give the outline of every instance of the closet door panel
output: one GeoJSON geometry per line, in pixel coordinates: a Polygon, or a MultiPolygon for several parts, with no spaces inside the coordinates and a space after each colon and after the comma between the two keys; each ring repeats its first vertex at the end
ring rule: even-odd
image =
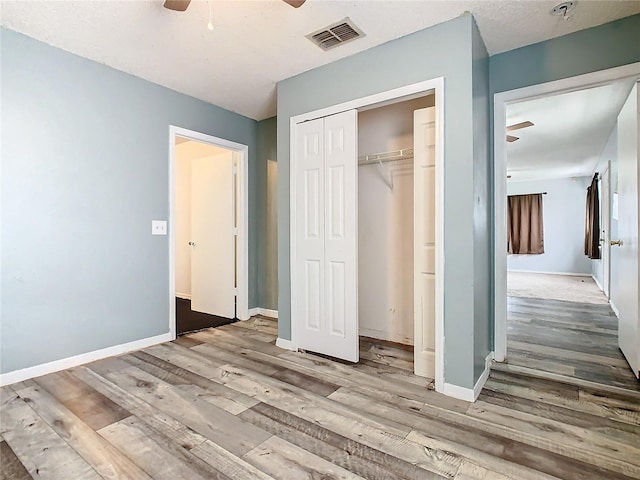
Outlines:
{"type": "Polygon", "coordinates": [[[328,194],[327,194],[329,218],[327,235],[328,239],[341,240],[345,238],[345,215],[346,211],[345,200],[345,169],[343,165],[330,167],[328,170],[328,194]]]}
{"type": "Polygon", "coordinates": [[[292,321],[296,322],[299,337],[303,339],[316,335],[323,329],[324,303],[324,190],[324,161],[323,120],[319,119],[298,125],[297,129],[296,156],[296,231],[294,245],[296,252],[294,270],[294,277],[299,292],[292,300],[292,321]]]}
{"type": "Polygon", "coordinates": [[[427,320],[422,331],[422,345],[425,351],[435,351],[435,321],[433,305],[435,305],[435,274],[424,273],[421,279],[423,316],[427,320]]]}
{"type": "Polygon", "coordinates": [[[296,138],[295,175],[296,231],[292,241],[294,256],[294,291],[292,297],[292,325],[293,339],[297,347],[355,362],[358,361],[357,276],[357,185],[356,181],[357,167],[357,114],[354,110],[297,125],[296,138]]]}
{"type": "Polygon", "coordinates": [[[346,330],[346,299],[344,294],[345,288],[345,262],[329,262],[328,269],[328,302],[329,330],[330,334],[344,338],[346,330]]]}
{"type": "Polygon", "coordinates": [[[328,323],[327,340],[324,353],[352,361],[358,361],[357,266],[357,112],[354,110],[330,116],[325,118],[325,147],[326,209],[325,214],[327,230],[325,235],[326,297],[328,323]]]}
{"type": "Polygon", "coordinates": [[[421,240],[425,246],[436,244],[435,243],[435,165],[423,165],[419,167],[419,175],[420,185],[415,185],[422,190],[420,194],[423,212],[423,219],[421,227],[422,231],[422,235],[421,240]]]}
{"type": "Polygon", "coordinates": [[[307,329],[315,331],[320,331],[321,327],[321,313],[320,309],[322,301],[319,294],[321,290],[321,271],[322,267],[320,261],[310,260],[305,261],[305,276],[303,284],[305,288],[303,307],[305,309],[304,313],[307,329]]]}
{"type": "Polygon", "coordinates": [[[435,377],[435,234],[435,108],[431,107],[414,111],[414,163],[415,167],[414,200],[414,322],[414,374],[431,378],[435,377]]]}

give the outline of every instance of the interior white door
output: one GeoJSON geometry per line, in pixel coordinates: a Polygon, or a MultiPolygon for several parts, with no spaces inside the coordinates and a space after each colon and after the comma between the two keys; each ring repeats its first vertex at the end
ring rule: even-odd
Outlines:
{"type": "Polygon", "coordinates": [[[191,199],[191,309],[196,311],[228,318],[235,318],[235,242],[234,229],[235,223],[233,153],[229,151],[221,154],[192,160],[191,199]]]}
{"type": "Polygon", "coordinates": [[[296,347],[355,362],[358,362],[357,260],[357,112],[353,110],[296,125],[295,179],[296,185],[296,230],[293,238],[295,257],[294,274],[295,290],[292,319],[296,347]]]}
{"type": "Polygon", "coordinates": [[[414,111],[414,278],[414,373],[420,376],[435,378],[435,269],[435,243],[436,235],[435,202],[436,198],[435,191],[435,107],[431,107],[414,111]]]}
{"type": "Polygon", "coordinates": [[[601,243],[603,292],[609,299],[610,293],[609,287],[610,279],[610,217],[610,169],[608,165],[606,169],[600,177],[600,181],[601,187],[600,191],[601,207],[600,211],[601,217],[601,243]]]}
{"type": "Polygon", "coordinates": [[[617,257],[617,274],[616,285],[618,289],[616,303],[619,313],[619,346],[636,376],[640,375],[639,293],[638,220],[638,185],[639,181],[638,134],[640,109],[637,83],[633,88],[618,117],[618,239],[622,244],[611,246],[617,257]]]}

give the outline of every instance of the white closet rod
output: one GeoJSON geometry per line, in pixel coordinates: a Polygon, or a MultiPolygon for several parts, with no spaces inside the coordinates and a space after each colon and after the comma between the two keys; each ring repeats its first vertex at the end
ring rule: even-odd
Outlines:
{"type": "Polygon", "coordinates": [[[389,152],[367,155],[362,156],[358,157],[358,164],[362,165],[385,162],[408,159],[412,159],[414,154],[414,150],[412,149],[405,149],[397,150],[389,152]]]}

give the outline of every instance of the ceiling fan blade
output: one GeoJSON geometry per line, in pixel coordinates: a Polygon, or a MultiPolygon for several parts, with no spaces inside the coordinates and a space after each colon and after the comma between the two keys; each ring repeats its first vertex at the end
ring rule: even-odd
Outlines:
{"type": "Polygon", "coordinates": [[[163,6],[168,9],[181,12],[186,10],[189,5],[191,0],[165,0],[163,6]]]}
{"type": "Polygon", "coordinates": [[[516,137],[511,135],[507,135],[506,137],[506,141],[509,143],[512,143],[520,139],[518,138],[520,137],[516,137]]]}
{"type": "Polygon", "coordinates": [[[304,4],[306,0],[282,0],[286,3],[294,7],[294,8],[298,8],[304,4]]]}
{"type": "Polygon", "coordinates": [[[520,129],[529,127],[535,125],[531,122],[529,121],[526,121],[515,124],[506,127],[506,131],[512,131],[520,129]]]}

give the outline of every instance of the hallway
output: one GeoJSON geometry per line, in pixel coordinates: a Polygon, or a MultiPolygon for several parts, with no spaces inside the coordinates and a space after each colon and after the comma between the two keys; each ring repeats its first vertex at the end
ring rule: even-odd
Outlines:
{"type": "MultiPolygon", "coordinates": [[[[620,389],[640,392],[640,384],[633,375],[618,346],[617,329],[617,320],[609,305],[602,305],[532,298],[508,297],[508,336],[507,349],[508,365],[498,366],[498,369],[506,368],[515,373],[522,369],[540,371],[540,377],[563,381],[559,376],[571,378],[591,384],[600,384],[612,387],[613,391],[620,389]]],[[[640,395],[636,401],[640,403],[640,395]]]]}

